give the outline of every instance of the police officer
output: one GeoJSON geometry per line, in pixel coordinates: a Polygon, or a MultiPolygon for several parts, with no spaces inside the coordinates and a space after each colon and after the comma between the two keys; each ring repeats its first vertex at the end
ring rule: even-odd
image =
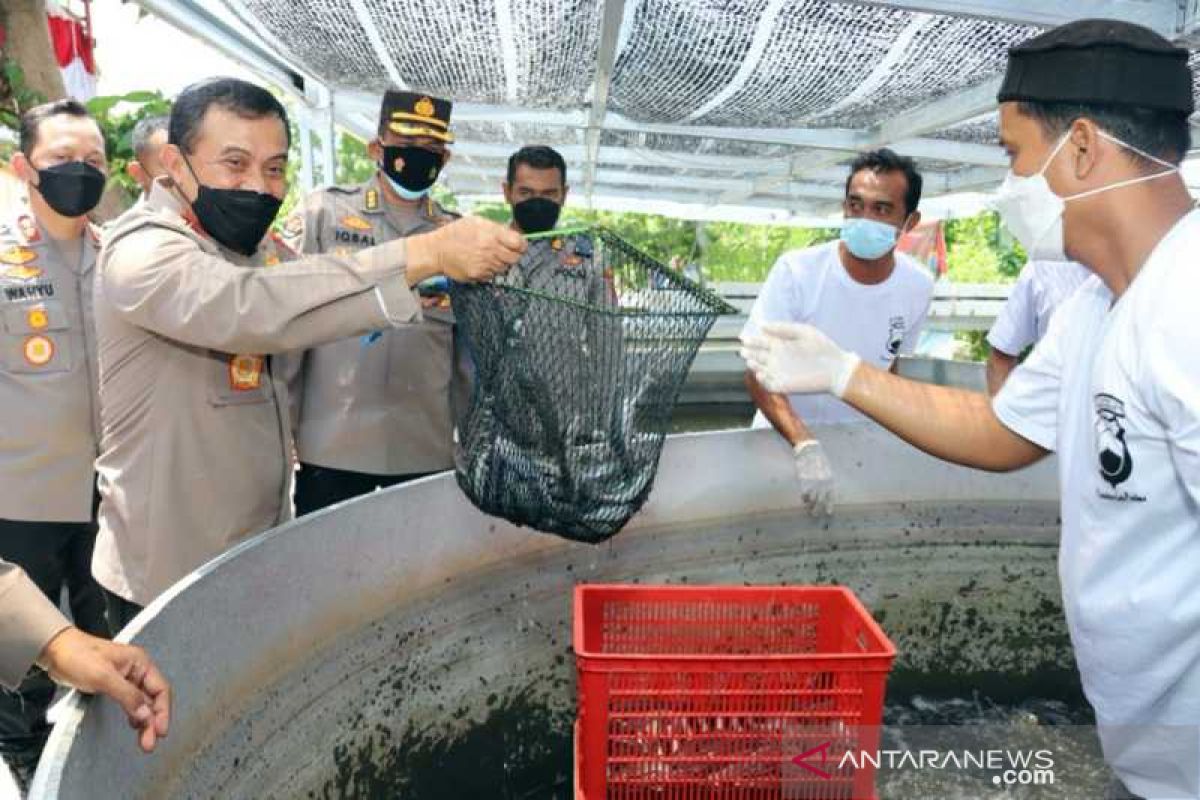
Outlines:
{"type": "MultiPolygon", "coordinates": [[[[509,157],[503,193],[512,215],[511,227],[527,235],[544,234],[556,226],[569,191],[566,179],[566,165],[562,155],[548,146],[525,146],[509,157]]],[[[547,291],[597,306],[604,306],[612,300],[611,276],[596,270],[593,262],[594,246],[590,236],[553,237],[548,247],[536,247],[522,263],[519,276],[528,288],[547,291]]]]}
{"type": "Polygon", "coordinates": [[[269,91],[237,79],[215,78],[186,88],[174,102],[163,160],[168,175],[155,183],[145,203],[123,217],[105,237],[96,289],[103,431],[98,466],[102,499],[94,571],[119,617],[130,616],[177,580],[232,545],[290,517],[291,440],[286,387],[272,355],[420,320],[420,304],[410,286],[441,273],[460,281],[490,279],[518,259],[525,245],[520,235],[479,218],[461,219],[431,232],[345,254],[312,255],[299,259],[268,231],[285,193],[289,135],[285,109],[269,91]]]}
{"type": "MultiPolygon", "coordinates": [[[[594,238],[584,233],[538,238],[555,228],[569,191],[564,158],[548,146],[526,146],[509,156],[503,192],[512,214],[511,227],[534,238],[525,258],[505,279],[510,283],[557,299],[532,301],[520,327],[508,342],[510,348],[529,348],[529,356],[512,361],[531,372],[522,380],[525,386],[544,386],[546,399],[525,409],[508,409],[510,415],[526,414],[532,417],[560,416],[563,393],[582,393],[592,399],[584,411],[574,407],[572,416],[559,420],[563,430],[572,429],[572,438],[580,443],[607,439],[611,433],[624,430],[623,423],[611,417],[617,406],[611,376],[604,373],[624,358],[620,318],[597,313],[593,310],[616,306],[612,272],[597,263],[594,238]]],[[[530,421],[526,429],[537,430],[540,424],[530,421]]]]}
{"type": "MultiPolygon", "coordinates": [[[[299,462],[295,498],[297,514],[304,514],[356,496],[453,466],[454,409],[464,402],[470,376],[461,354],[456,358],[453,322],[447,295],[436,286],[424,289],[422,322],[327,344],[288,357],[288,369],[299,462]]],[[[383,96],[377,138],[369,144],[369,153],[379,167],[375,175],[359,186],[331,186],[314,192],[284,227],[290,244],[303,253],[351,254],[375,245],[435,229],[457,218],[432,199],[429,192],[449,158],[451,102],[417,93],[390,90],[383,96]]]]}
{"type": "MultiPolygon", "coordinates": [[[[0,557],[20,565],[55,604],[66,584],[76,625],[95,636],[109,636],[102,596],[89,571],[95,537],[95,483],[93,469],[97,443],[96,364],[91,285],[98,247],[97,232],[84,216],[96,206],[104,188],[107,168],[104,141],[97,124],[77,101],[65,100],[32,108],[20,118],[19,151],[12,158],[13,170],[29,187],[29,205],[16,210],[0,230],[0,406],[6,419],[0,456],[0,557]]],[[[50,729],[44,717],[55,689],[43,671],[35,670],[17,693],[0,693],[0,747],[19,784],[27,786],[50,729]]]]}
{"type": "Polygon", "coordinates": [[[160,115],[144,118],[135,125],[131,135],[131,144],[135,158],[126,165],[126,173],[136,181],[142,190],[139,199],[143,199],[148,195],[152,182],[157,178],[165,174],[160,153],[167,143],[167,133],[168,117],[160,115]]]}
{"type": "Polygon", "coordinates": [[[141,648],[92,636],[72,626],[57,608],[17,565],[0,560],[0,685],[15,690],[34,662],[45,669],[58,683],[74,687],[85,693],[101,693],[112,697],[124,710],[143,750],[149,753],[168,731],[170,707],[170,686],[151,659],[141,648]]]}

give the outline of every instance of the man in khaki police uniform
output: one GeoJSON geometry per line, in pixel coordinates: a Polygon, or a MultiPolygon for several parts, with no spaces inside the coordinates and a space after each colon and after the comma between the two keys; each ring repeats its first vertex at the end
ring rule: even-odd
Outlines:
{"type": "Polygon", "coordinates": [[[17,565],[0,560],[0,685],[7,689],[15,689],[35,662],[50,674],[56,682],[77,688],[82,692],[106,694],[122,706],[143,750],[149,753],[168,731],[170,707],[170,686],[151,659],[141,648],[94,637],[72,626],[57,608],[17,565]]]}
{"type": "Polygon", "coordinates": [[[139,200],[148,196],[151,185],[155,179],[165,174],[161,159],[161,152],[167,143],[167,134],[168,116],[154,116],[144,118],[135,125],[131,135],[131,144],[135,158],[126,164],[126,172],[142,189],[139,200]]]}
{"type": "MultiPolygon", "coordinates": [[[[453,323],[447,295],[434,290],[422,292],[423,320],[414,324],[331,343],[289,357],[288,368],[300,468],[296,481],[296,512],[304,514],[359,495],[453,466],[454,410],[464,404],[470,378],[463,356],[456,357],[453,323]]],[[[442,209],[428,193],[449,158],[451,102],[412,92],[388,91],[382,101],[377,139],[371,142],[368,151],[380,168],[366,183],[355,186],[333,186],[314,192],[284,227],[290,243],[302,253],[350,254],[377,244],[435,229],[458,216],[442,209]]]]}
{"type": "Polygon", "coordinates": [[[314,255],[298,259],[276,238],[265,236],[286,190],[286,164],[289,142],[286,112],[275,97],[258,85],[221,77],[185,88],[174,103],[163,161],[169,177],[157,181],[142,208],[123,217],[105,237],[96,289],[103,429],[98,467],[102,500],[94,572],[114,603],[130,614],[192,570],[231,546],[290,517],[291,438],[287,412],[287,391],[272,355],[420,319],[420,305],[410,286],[440,273],[467,281],[492,278],[518,259],[525,243],[517,233],[479,218],[462,219],[432,232],[347,254],[314,255]]]}
{"type": "MultiPolygon", "coordinates": [[[[97,636],[109,636],[102,595],[89,571],[95,537],[95,481],[93,467],[97,447],[96,366],[91,284],[98,247],[97,233],[85,216],[97,204],[105,183],[106,160],[103,138],[95,122],[76,101],[62,101],[33,108],[20,119],[20,149],[13,157],[13,169],[29,188],[29,204],[10,211],[7,224],[0,224],[0,408],[6,420],[0,446],[0,557],[18,564],[55,604],[65,584],[77,626],[97,636]]],[[[0,749],[20,785],[27,785],[50,730],[45,715],[55,688],[42,670],[34,670],[17,693],[0,693],[0,749]]]]}

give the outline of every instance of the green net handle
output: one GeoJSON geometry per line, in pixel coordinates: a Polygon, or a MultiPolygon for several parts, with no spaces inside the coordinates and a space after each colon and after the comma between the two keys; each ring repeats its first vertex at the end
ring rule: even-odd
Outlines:
{"type": "Polygon", "coordinates": [[[593,226],[573,226],[570,227],[532,234],[526,234],[525,238],[530,241],[534,241],[589,233],[593,231],[593,226]]]}
{"type": "MultiPolygon", "coordinates": [[[[656,269],[670,276],[682,287],[694,295],[705,299],[711,310],[703,313],[711,313],[717,315],[735,315],[739,311],[712,290],[697,283],[668,266],[652,259],[656,269]]],[[[630,249],[635,249],[603,226],[594,224],[590,225],[577,225],[524,236],[529,242],[578,235],[610,236],[621,244],[630,249]]],[[[515,287],[506,287],[513,291],[528,294],[540,295],[541,293],[515,287]]]]}

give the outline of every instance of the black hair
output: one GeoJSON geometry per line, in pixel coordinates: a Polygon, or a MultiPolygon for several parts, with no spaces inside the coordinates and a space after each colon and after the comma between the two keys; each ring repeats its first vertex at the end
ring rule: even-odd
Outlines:
{"type": "Polygon", "coordinates": [[[524,164],[535,169],[559,169],[562,185],[566,185],[567,173],[565,160],[560,153],[549,146],[535,145],[523,147],[510,156],[507,167],[507,183],[510,185],[514,183],[518,166],[524,164]]]}
{"type": "Polygon", "coordinates": [[[168,128],[169,117],[160,115],[143,118],[137,122],[131,134],[131,146],[136,157],[141,159],[148,148],[151,137],[161,131],[165,132],[168,128]]]}
{"type": "MultiPolygon", "coordinates": [[[[1173,164],[1180,164],[1191,146],[1189,115],[1182,111],[1145,108],[1121,105],[1031,101],[1020,101],[1017,106],[1020,113],[1037,121],[1049,138],[1057,139],[1067,132],[1072,124],[1080,118],[1088,118],[1108,134],[1151,155],[1173,164]]],[[[1142,163],[1143,167],[1153,167],[1154,163],[1131,151],[1126,151],[1131,158],[1142,163]]]]}
{"type": "Polygon", "coordinates": [[[851,164],[845,187],[845,195],[849,195],[851,181],[856,174],[863,170],[869,170],[877,173],[902,172],[906,180],[905,200],[906,216],[916,211],[920,201],[923,187],[923,180],[915,162],[912,158],[900,155],[887,147],[860,153],[851,164]]]}
{"type": "Polygon", "coordinates": [[[286,110],[277,98],[263,87],[235,78],[219,77],[204,80],[186,87],[174,101],[168,124],[168,142],[177,146],[185,153],[191,154],[204,116],[210,107],[214,105],[247,119],[257,119],[268,116],[276,116],[283,124],[289,146],[291,142],[290,126],[286,110]]]}
{"type": "Polygon", "coordinates": [[[19,149],[26,157],[30,156],[37,143],[40,124],[51,117],[63,115],[91,119],[91,116],[84,105],[73,99],[67,98],[39,105],[28,110],[21,115],[19,122],[19,149]]]}

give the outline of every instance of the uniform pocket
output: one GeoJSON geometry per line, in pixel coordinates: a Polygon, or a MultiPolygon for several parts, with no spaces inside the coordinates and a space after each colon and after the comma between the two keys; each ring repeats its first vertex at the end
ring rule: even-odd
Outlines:
{"type": "Polygon", "coordinates": [[[0,364],[6,372],[24,374],[57,373],[70,371],[73,365],[72,343],[70,337],[70,320],[60,301],[48,299],[42,301],[4,305],[0,311],[3,322],[2,351],[0,364]]]}
{"type": "Polygon", "coordinates": [[[264,403],[270,400],[270,378],[265,356],[248,354],[233,354],[210,352],[208,368],[209,402],[215,406],[242,405],[264,403]]]}

